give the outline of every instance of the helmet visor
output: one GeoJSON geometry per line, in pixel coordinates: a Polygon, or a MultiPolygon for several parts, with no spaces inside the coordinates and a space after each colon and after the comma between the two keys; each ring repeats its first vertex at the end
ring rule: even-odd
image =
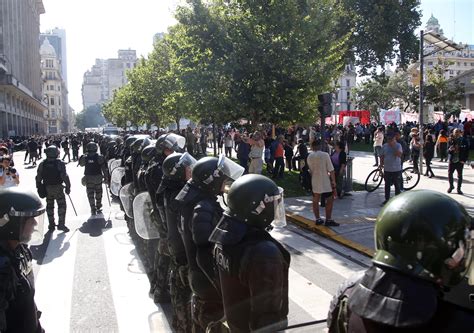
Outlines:
{"type": "Polygon", "coordinates": [[[217,168],[219,170],[223,173],[229,178],[235,181],[236,180],[244,173],[245,169],[241,166],[225,156],[225,155],[221,154],[218,161],[217,168]]]}
{"type": "Polygon", "coordinates": [[[278,187],[279,191],[279,195],[278,196],[274,196],[274,219],[272,222],[272,226],[277,227],[284,227],[287,225],[286,218],[285,210],[284,197],[284,189],[280,187],[278,187]]]}
{"type": "Polygon", "coordinates": [[[9,213],[10,216],[20,217],[20,221],[19,240],[22,243],[29,243],[29,245],[38,245],[42,244],[43,238],[44,221],[45,209],[41,208],[37,210],[31,211],[16,211],[12,208],[9,213]]]}
{"type": "Polygon", "coordinates": [[[180,158],[177,164],[179,165],[177,166],[188,167],[192,170],[197,161],[194,157],[187,152],[186,151],[180,158]]]}
{"type": "Polygon", "coordinates": [[[182,151],[184,148],[186,139],[182,136],[172,133],[170,133],[166,135],[164,142],[165,147],[167,147],[177,152],[182,151]]]}

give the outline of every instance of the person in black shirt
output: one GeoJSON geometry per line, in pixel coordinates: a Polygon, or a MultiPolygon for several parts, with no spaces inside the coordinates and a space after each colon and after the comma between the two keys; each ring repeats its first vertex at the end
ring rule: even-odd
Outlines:
{"type": "Polygon", "coordinates": [[[427,169],[424,175],[429,177],[430,178],[435,177],[435,176],[431,168],[431,161],[434,156],[434,150],[435,144],[434,144],[432,135],[428,134],[426,137],[426,141],[424,145],[423,153],[425,160],[427,169]]]}

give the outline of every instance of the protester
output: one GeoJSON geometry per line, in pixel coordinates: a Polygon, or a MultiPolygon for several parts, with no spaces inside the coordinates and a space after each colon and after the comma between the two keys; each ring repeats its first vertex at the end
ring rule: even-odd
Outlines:
{"type": "Polygon", "coordinates": [[[401,175],[401,159],[403,152],[401,145],[397,143],[395,138],[394,133],[387,133],[387,143],[383,145],[380,157],[380,168],[384,170],[385,192],[385,199],[382,204],[383,206],[387,203],[390,198],[390,194],[391,186],[394,185],[395,189],[395,195],[400,194],[401,190],[401,183],[400,179],[401,175]]]}
{"type": "Polygon", "coordinates": [[[250,163],[248,172],[250,173],[261,174],[263,169],[263,155],[265,144],[260,133],[256,130],[250,138],[243,138],[244,142],[250,143],[250,155],[249,153],[250,163]]]}
{"type": "Polygon", "coordinates": [[[447,191],[450,194],[454,188],[454,182],[453,177],[454,171],[456,171],[458,180],[457,183],[457,193],[462,195],[463,193],[461,189],[463,178],[463,167],[467,160],[469,152],[469,149],[467,141],[462,135],[462,131],[456,128],[453,133],[452,137],[449,142],[449,149],[448,147],[449,154],[448,175],[449,187],[447,191]]]}
{"type": "Polygon", "coordinates": [[[448,135],[447,137],[446,132],[443,128],[439,133],[436,143],[436,147],[439,153],[440,161],[443,162],[447,162],[448,154],[448,135]]]}
{"type": "Polygon", "coordinates": [[[320,151],[321,147],[321,140],[314,140],[311,146],[312,151],[307,158],[307,164],[311,173],[311,177],[313,196],[313,210],[316,220],[316,225],[335,226],[340,225],[332,219],[332,212],[334,197],[337,196],[335,174],[331,159],[328,153],[320,151]],[[326,201],[325,205],[326,221],[320,217],[319,206],[319,202],[322,198],[326,201]]]}
{"type": "Polygon", "coordinates": [[[347,157],[345,151],[344,152],[345,147],[343,143],[340,141],[335,144],[335,150],[331,156],[331,161],[333,165],[335,174],[336,184],[336,191],[339,198],[342,198],[342,193],[344,178],[345,169],[347,164],[347,157]]]}
{"type": "Polygon", "coordinates": [[[433,159],[434,155],[434,145],[433,138],[431,135],[427,135],[426,140],[425,144],[424,142],[423,153],[427,169],[424,175],[429,177],[430,178],[435,177],[435,176],[431,168],[431,160],[433,159]]]}
{"type": "Polygon", "coordinates": [[[379,158],[381,154],[381,151],[384,139],[384,130],[382,126],[378,127],[374,134],[374,140],[373,138],[374,144],[373,143],[374,150],[375,164],[372,166],[378,166],[379,164],[379,158]]]}
{"type": "Polygon", "coordinates": [[[8,155],[4,155],[6,156],[0,157],[0,188],[5,188],[18,186],[20,181],[19,176],[19,175],[16,169],[11,166],[11,159],[8,155]]]}

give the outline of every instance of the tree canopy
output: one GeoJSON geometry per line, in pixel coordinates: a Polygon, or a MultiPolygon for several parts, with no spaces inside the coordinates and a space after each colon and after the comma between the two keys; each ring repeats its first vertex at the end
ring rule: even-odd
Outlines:
{"type": "Polygon", "coordinates": [[[317,118],[318,94],[332,90],[334,81],[341,75],[345,64],[355,59],[364,72],[375,66],[381,66],[397,57],[399,63],[404,64],[416,54],[416,39],[412,32],[420,22],[415,0],[380,0],[374,5],[368,0],[188,0],[175,11],[178,24],[171,27],[165,37],[157,42],[152,53],[128,73],[129,83],[115,92],[114,99],[104,106],[104,115],[118,125],[124,126],[128,120],[134,125],[151,124],[163,126],[184,117],[209,123],[226,123],[240,119],[248,119],[254,126],[260,123],[311,122],[317,118]]]}
{"type": "Polygon", "coordinates": [[[76,114],[75,121],[75,126],[79,129],[83,130],[90,127],[98,127],[105,124],[106,121],[102,113],[100,105],[93,105],[76,114]]]}

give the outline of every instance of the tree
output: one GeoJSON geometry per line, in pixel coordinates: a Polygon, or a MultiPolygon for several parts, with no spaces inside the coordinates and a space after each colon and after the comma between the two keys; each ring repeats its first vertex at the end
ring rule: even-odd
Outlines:
{"type": "Polygon", "coordinates": [[[380,109],[389,109],[394,106],[394,99],[388,88],[389,84],[389,79],[384,73],[373,77],[354,88],[352,94],[355,98],[357,107],[361,109],[369,110],[372,117],[379,121],[380,117],[379,113],[380,109]]]}
{"type": "Polygon", "coordinates": [[[78,113],[75,120],[76,127],[82,130],[89,127],[98,127],[105,124],[106,121],[102,113],[102,107],[98,104],[89,107],[78,113]]]}
{"type": "Polygon", "coordinates": [[[427,76],[428,76],[427,85],[425,89],[425,96],[426,100],[434,105],[435,109],[442,111],[445,117],[449,118],[452,114],[459,116],[460,108],[455,106],[460,99],[464,96],[464,88],[458,80],[446,80],[444,75],[450,64],[446,62],[443,62],[434,66],[433,69],[428,71],[427,76]]]}
{"type": "Polygon", "coordinates": [[[396,105],[404,112],[410,111],[413,112],[418,112],[419,98],[419,91],[418,87],[413,86],[410,81],[411,77],[409,73],[402,70],[398,70],[395,74],[390,77],[387,85],[387,89],[388,95],[392,96],[396,105]]]}
{"type": "Polygon", "coordinates": [[[419,0],[378,0],[374,1],[360,0],[341,0],[344,11],[339,21],[339,30],[341,35],[351,31],[352,33],[349,43],[348,56],[352,57],[360,70],[361,74],[366,75],[370,72],[374,74],[377,67],[384,68],[387,63],[391,63],[395,60],[398,65],[403,68],[418,57],[418,48],[419,42],[415,32],[420,23],[421,13],[419,9],[419,0]]]}

